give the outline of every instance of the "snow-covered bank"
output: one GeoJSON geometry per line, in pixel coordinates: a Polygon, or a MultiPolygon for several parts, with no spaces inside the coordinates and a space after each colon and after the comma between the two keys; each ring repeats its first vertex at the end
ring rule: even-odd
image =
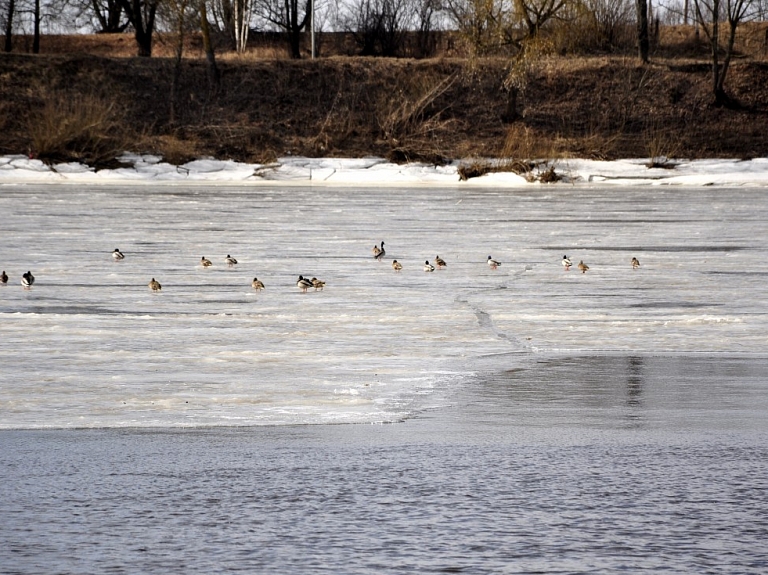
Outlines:
{"type": "MultiPolygon", "coordinates": [[[[247,164],[229,160],[199,159],[180,166],[170,165],[157,156],[127,154],[119,158],[125,167],[97,171],[83,164],[69,163],[49,166],[39,160],[20,155],[0,157],[0,184],[39,183],[103,184],[114,183],[182,183],[186,185],[197,183],[257,184],[390,186],[395,185],[485,186],[496,187],[532,185],[523,177],[511,172],[489,174],[461,182],[458,174],[461,161],[445,166],[418,164],[398,165],[376,157],[362,159],[285,157],[272,164],[247,164]]],[[[768,157],[742,161],[718,159],[670,162],[669,168],[647,168],[648,159],[631,159],[607,162],[587,160],[557,160],[553,164],[563,183],[572,184],[594,183],[620,185],[671,185],[768,186],[768,157]]]]}

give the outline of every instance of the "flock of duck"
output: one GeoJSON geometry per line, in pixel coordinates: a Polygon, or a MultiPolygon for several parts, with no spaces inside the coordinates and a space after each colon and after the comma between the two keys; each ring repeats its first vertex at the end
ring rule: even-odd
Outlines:
{"type": "MultiPolygon", "coordinates": [[[[309,288],[313,288],[317,291],[323,289],[326,282],[314,277],[310,279],[306,278],[300,275],[297,282],[297,287],[306,293],[309,288]]],[[[258,291],[265,289],[265,284],[255,276],[251,283],[252,288],[258,291]]],[[[162,285],[153,277],[147,286],[153,291],[162,291],[162,285]]],[[[238,264],[238,260],[227,253],[225,260],[228,267],[233,267],[238,264]]],[[[204,256],[202,256],[200,261],[201,267],[208,268],[213,266],[213,262],[204,256]]],[[[117,261],[121,260],[125,258],[124,254],[116,248],[112,254],[113,258],[117,261]]]]}
{"type": "MultiPolygon", "coordinates": [[[[323,289],[326,283],[315,277],[309,278],[299,275],[296,285],[305,294],[311,287],[317,291],[323,289]]],[[[447,263],[441,257],[436,255],[433,264],[426,260],[423,267],[425,272],[433,272],[437,269],[447,267],[447,263]]],[[[381,261],[386,254],[385,242],[381,241],[379,245],[375,245],[372,249],[374,259],[381,261]]],[[[22,275],[21,284],[25,289],[29,289],[34,283],[35,279],[30,270],[22,275]]],[[[503,264],[489,255],[486,262],[491,269],[495,270],[503,264]]],[[[153,277],[147,286],[153,291],[162,291],[162,285],[153,277]]],[[[250,285],[256,290],[264,290],[266,285],[255,276],[250,285]]],[[[125,255],[116,247],[111,255],[116,262],[125,259],[125,255]]],[[[227,253],[225,261],[229,268],[238,264],[238,260],[227,253]]],[[[565,271],[569,271],[573,264],[565,254],[561,262],[565,271]]],[[[581,260],[576,266],[583,274],[591,268],[581,260]]],[[[211,267],[214,263],[203,255],[200,263],[205,268],[211,267]]],[[[397,272],[401,271],[404,267],[395,259],[391,263],[393,269],[397,272]]],[[[4,269],[0,277],[0,283],[7,284],[9,278],[4,269]]],[[[632,257],[631,264],[633,269],[640,267],[639,259],[632,257]]]]}

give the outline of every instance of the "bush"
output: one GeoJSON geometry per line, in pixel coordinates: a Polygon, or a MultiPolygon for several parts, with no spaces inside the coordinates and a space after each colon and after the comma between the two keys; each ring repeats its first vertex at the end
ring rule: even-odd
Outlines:
{"type": "Polygon", "coordinates": [[[78,161],[93,166],[98,166],[112,160],[130,146],[123,140],[125,132],[122,122],[124,115],[115,101],[95,95],[60,92],[51,92],[44,95],[43,100],[39,108],[29,113],[27,119],[27,126],[33,155],[47,162],[62,161],[78,161]]]}

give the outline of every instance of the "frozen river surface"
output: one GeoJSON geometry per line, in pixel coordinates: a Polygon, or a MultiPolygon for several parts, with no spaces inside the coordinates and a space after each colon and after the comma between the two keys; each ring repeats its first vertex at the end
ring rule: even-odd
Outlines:
{"type": "Polygon", "coordinates": [[[513,190],[191,187],[89,187],[24,185],[0,187],[0,264],[12,278],[0,291],[0,573],[24,575],[58,573],[318,573],[378,575],[382,573],[730,573],[762,575],[768,571],[768,346],[765,247],[768,236],[768,199],[763,189],[531,187],[513,190]],[[325,290],[301,293],[295,284],[299,274],[325,279],[325,290]],[[564,254],[591,267],[586,274],[561,268],[564,254]],[[439,254],[447,268],[426,274],[422,264],[439,254]],[[372,259],[371,248],[383,240],[388,254],[382,263],[372,259]],[[38,279],[28,291],[19,282],[27,269],[38,279]],[[152,276],[164,285],[158,294],[146,287],[152,276]],[[496,271],[485,265],[489,254],[503,263],[496,271]],[[267,285],[261,293],[249,287],[255,276],[267,285]],[[394,425],[290,425],[384,422],[394,425]],[[116,263],[109,254],[117,247],[127,256],[116,263]],[[228,253],[240,261],[232,269],[224,263],[228,253]]]}
{"type": "Polygon", "coordinates": [[[602,189],[563,187],[502,191],[486,190],[175,187],[107,187],[5,186],[0,193],[3,218],[0,264],[12,278],[0,291],[0,359],[4,375],[0,388],[0,428],[196,426],[399,421],[418,410],[442,403],[446,391],[480,371],[508,369],[555,354],[616,353],[761,355],[768,351],[766,323],[768,285],[764,254],[768,231],[768,203],[763,189],[602,189]],[[327,281],[325,290],[303,293],[295,286],[299,274],[327,281]],[[560,263],[563,255],[590,265],[588,273],[565,272],[560,263]],[[440,255],[448,267],[426,274],[422,265],[440,255]],[[37,280],[31,290],[21,289],[20,275],[30,269],[37,280]],[[385,240],[386,257],[380,262],[372,258],[371,247],[385,240]],[[152,293],[146,285],[153,276],[163,284],[162,292],[152,293]],[[496,271],[485,265],[488,254],[503,263],[496,271]],[[255,276],[267,285],[258,293],[249,285],[255,276]],[[117,247],[127,256],[116,263],[110,254],[117,247]],[[227,254],[240,260],[234,268],[225,264],[227,254]],[[391,268],[393,258],[404,264],[400,273],[391,268]],[[199,265],[203,255],[214,263],[209,269],[199,265]],[[633,256],[642,263],[636,271],[629,264],[633,256]]]}

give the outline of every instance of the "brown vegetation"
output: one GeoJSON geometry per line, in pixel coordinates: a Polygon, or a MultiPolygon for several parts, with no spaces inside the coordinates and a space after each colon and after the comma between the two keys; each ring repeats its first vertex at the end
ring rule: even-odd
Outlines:
{"type": "Polygon", "coordinates": [[[518,97],[519,119],[511,124],[504,121],[507,99],[503,84],[509,63],[503,59],[470,60],[445,57],[428,60],[370,58],[338,56],[294,61],[281,58],[220,57],[221,84],[216,88],[209,87],[205,61],[192,36],[181,71],[174,122],[169,116],[173,58],[134,58],[135,46],[129,34],[43,38],[41,55],[0,54],[0,153],[31,152],[50,161],[73,159],[100,164],[117,149],[156,153],[175,163],[203,155],[262,163],[287,154],[314,156],[385,156],[397,161],[426,161],[436,163],[459,158],[501,158],[523,171],[529,160],[566,157],[605,158],[646,157],[663,162],[664,157],[751,157],[768,155],[768,63],[754,56],[734,62],[726,88],[737,105],[729,109],[712,105],[709,65],[685,36],[679,45],[686,57],[673,56],[671,48],[659,49],[645,67],[632,57],[544,57],[532,67],[524,92],[518,97]],[[58,44],[57,54],[45,53],[58,44]]]}

